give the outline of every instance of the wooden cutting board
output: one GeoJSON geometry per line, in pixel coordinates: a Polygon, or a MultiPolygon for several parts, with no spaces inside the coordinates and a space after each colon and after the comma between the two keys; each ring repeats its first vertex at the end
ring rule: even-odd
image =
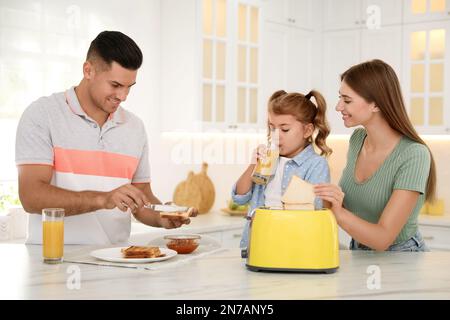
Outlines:
{"type": "Polygon", "coordinates": [[[200,173],[196,174],[192,171],[189,172],[186,180],[178,184],[174,192],[173,200],[176,205],[194,207],[198,208],[200,214],[208,212],[213,206],[215,199],[215,191],[214,186],[210,178],[208,177],[207,172],[208,164],[204,162],[200,173]]]}

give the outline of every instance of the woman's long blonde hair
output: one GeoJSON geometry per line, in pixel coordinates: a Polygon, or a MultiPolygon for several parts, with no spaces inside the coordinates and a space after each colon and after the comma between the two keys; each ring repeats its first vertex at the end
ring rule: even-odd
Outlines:
{"type": "Polygon", "coordinates": [[[386,63],[380,60],[373,60],[353,66],[341,75],[341,80],[351,87],[356,93],[362,97],[369,103],[374,103],[380,109],[383,116],[390,126],[393,129],[412,140],[426,146],[430,153],[431,163],[426,190],[426,200],[433,201],[436,193],[436,170],[434,158],[429,148],[417,133],[408,116],[405,106],[398,78],[394,70],[386,63]]]}
{"type": "Polygon", "coordinates": [[[284,89],[276,92],[270,97],[268,105],[268,112],[279,115],[283,114],[288,114],[293,116],[300,122],[304,124],[313,124],[317,133],[314,138],[314,134],[309,138],[309,142],[315,144],[321,151],[321,155],[329,156],[332,152],[331,148],[327,146],[326,139],[330,132],[330,129],[326,120],[326,103],[324,98],[318,91],[312,90],[306,95],[299,93],[287,93],[284,89]],[[314,96],[317,106],[309,99],[314,96]]]}

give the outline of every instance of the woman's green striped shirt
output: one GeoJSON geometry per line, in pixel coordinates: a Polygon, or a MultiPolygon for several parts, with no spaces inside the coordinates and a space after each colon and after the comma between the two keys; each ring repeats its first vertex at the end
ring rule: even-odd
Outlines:
{"type": "Polygon", "coordinates": [[[361,128],[355,130],[350,139],[349,148],[347,158],[347,163],[339,183],[345,195],[344,202],[344,207],[357,216],[371,223],[377,223],[394,190],[399,189],[416,191],[421,194],[407,222],[404,226],[393,244],[401,243],[411,238],[417,230],[418,226],[417,220],[421,208],[424,202],[427,182],[431,163],[430,154],[427,147],[408,138],[403,136],[395,148],[373,175],[362,183],[355,182],[354,174],[356,161],[362,147],[364,141],[367,135],[366,130],[361,128]]]}

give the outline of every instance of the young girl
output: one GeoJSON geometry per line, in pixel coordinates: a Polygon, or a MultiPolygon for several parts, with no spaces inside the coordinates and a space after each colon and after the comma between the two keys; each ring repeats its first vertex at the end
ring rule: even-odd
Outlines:
{"type": "MultiPolygon", "coordinates": [[[[279,136],[279,160],[275,175],[269,181],[267,185],[257,185],[252,182],[252,176],[256,160],[251,163],[233,187],[232,192],[232,198],[235,203],[242,204],[250,202],[248,214],[252,213],[255,208],[263,206],[272,207],[282,207],[281,198],[293,175],[297,176],[304,180],[314,184],[321,183],[328,183],[330,179],[328,163],[322,155],[327,156],[333,151],[326,145],[326,138],[330,131],[325,117],[326,111],[326,104],[322,95],[314,90],[305,95],[298,93],[287,93],[281,90],[274,93],[269,100],[268,107],[268,121],[269,137],[274,136],[276,132],[279,136]],[[320,151],[320,156],[315,152],[313,145],[317,146],[320,151]],[[312,96],[316,102],[311,101],[312,96]]],[[[243,231],[240,247],[245,249],[248,244],[249,221],[243,231]]],[[[315,204],[316,209],[322,208],[322,200],[316,197],[315,204]]],[[[255,151],[254,158],[259,157],[263,146],[259,146],[255,151]]]]}

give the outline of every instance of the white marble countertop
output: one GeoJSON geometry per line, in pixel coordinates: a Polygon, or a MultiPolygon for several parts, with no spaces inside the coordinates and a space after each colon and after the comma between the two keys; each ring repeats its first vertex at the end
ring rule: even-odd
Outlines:
{"type": "MultiPolygon", "coordinates": [[[[404,253],[392,253],[354,252],[346,250],[340,252],[340,269],[334,274],[265,273],[248,271],[238,249],[230,249],[194,260],[183,265],[157,270],[131,269],[90,265],[65,263],[58,265],[48,265],[41,262],[41,246],[17,244],[0,244],[0,253],[3,258],[0,267],[0,299],[190,299],[367,299],[450,299],[450,252],[404,253]],[[370,265],[378,266],[380,271],[380,289],[368,289],[367,282],[370,276],[367,270],[370,265]],[[80,289],[70,285],[75,270],[79,270],[80,280],[80,289]]],[[[65,254],[76,251],[83,250],[90,252],[91,247],[73,246],[65,246],[65,254]]]]}

